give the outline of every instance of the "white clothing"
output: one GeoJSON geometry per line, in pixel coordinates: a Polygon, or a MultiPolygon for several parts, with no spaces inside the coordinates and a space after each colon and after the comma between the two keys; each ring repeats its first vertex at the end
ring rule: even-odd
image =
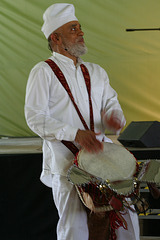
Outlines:
{"type": "MultiPolygon", "coordinates": [[[[84,129],[84,127],[68,95],[68,94],[59,81],[48,64],[44,62],[39,62],[32,70],[29,77],[26,90],[25,111],[26,120],[30,128],[43,139],[43,169],[41,179],[46,185],[51,187],[51,174],[58,174],[66,176],[67,170],[71,166],[74,155],[59,141],[63,140],[74,141],[78,129],[84,129]]],[[[83,75],[80,66],[81,62],[86,66],[89,72],[91,80],[91,95],[93,110],[95,132],[101,132],[102,134],[98,137],[101,142],[102,140],[111,142],[111,140],[105,137],[104,132],[105,130],[101,118],[101,111],[105,110],[106,114],[110,113],[113,109],[122,111],[117,98],[117,94],[110,85],[107,73],[99,65],[91,63],[83,62],[80,58],[77,66],[75,66],[73,60],[62,55],[54,52],[51,58],[59,67],[63,73],[67,81],[73,95],[75,101],[88,126],[90,126],[88,93],[86,87],[83,75]]]]}
{"type": "MultiPolygon", "coordinates": [[[[127,230],[122,227],[118,228],[116,231],[117,240],[140,240],[140,234],[139,223],[137,214],[126,208],[125,209],[125,213],[127,214],[122,215],[125,220],[126,220],[127,224],[127,226],[128,230],[127,230]]],[[[134,206],[130,206],[133,208],[134,210],[134,206]]]]}
{"type": "Polygon", "coordinates": [[[60,218],[57,227],[57,240],[88,240],[89,234],[87,222],[87,214],[85,209],[81,202],[79,197],[74,186],[68,181],[66,177],[59,175],[53,175],[52,184],[52,188],[54,201],[56,206],[57,207],[60,218]]]}
{"type": "MultiPolygon", "coordinates": [[[[58,210],[60,218],[57,229],[58,233],[58,240],[78,240],[78,236],[84,240],[88,240],[88,231],[86,214],[76,192],[74,187],[69,183],[65,177],[74,157],[70,150],[61,143],[61,140],[66,140],[74,142],[75,137],[78,129],[85,129],[66,91],[62,86],[50,67],[45,62],[41,62],[32,69],[29,77],[26,90],[25,109],[25,114],[27,122],[30,128],[43,139],[43,171],[42,169],[41,179],[47,186],[52,187],[54,200],[58,210]],[[78,224],[81,228],[81,230],[76,228],[78,224]]],[[[123,113],[117,98],[117,94],[110,85],[107,73],[99,66],[93,63],[83,62],[80,58],[76,67],[72,60],[58,53],[53,53],[53,55],[50,59],[56,63],[62,71],[67,81],[77,105],[88,126],[90,126],[88,93],[86,87],[83,75],[80,66],[81,62],[86,66],[89,72],[91,81],[91,96],[93,111],[95,132],[102,132],[98,137],[100,141],[107,141],[111,142],[111,140],[105,137],[104,131],[105,131],[101,117],[101,110],[105,111],[105,114],[109,114],[113,110],[118,110],[123,113]]],[[[118,240],[129,240],[122,237],[118,240]]],[[[138,238],[134,238],[131,240],[138,240],[138,238]]]]}
{"type": "Polygon", "coordinates": [[[47,40],[50,35],[50,34],[63,25],[71,21],[78,21],[78,20],[75,15],[75,9],[73,5],[72,4],[60,3],[56,3],[47,8],[43,15],[44,24],[43,25],[41,29],[47,40]]]}

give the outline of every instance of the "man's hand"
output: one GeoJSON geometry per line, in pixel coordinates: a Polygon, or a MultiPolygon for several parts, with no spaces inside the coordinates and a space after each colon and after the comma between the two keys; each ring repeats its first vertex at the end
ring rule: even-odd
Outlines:
{"type": "Polygon", "coordinates": [[[86,150],[89,152],[93,153],[97,153],[103,150],[103,144],[99,141],[96,139],[96,135],[98,135],[101,133],[94,133],[93,131],[89,130],[78,130],[76,136],[75,141],[79,144],[86,150]]]}
{"type": "Polygon", "coordinates": [[[103,118],[103,122],[105,126],[108,130],[110,130],[115,133],[116,133],[122,129],[125,125],[126,122],[122,112],[118,111],[112,111],[112,113],[108,116],[109,115],[104,115],[103,118]]]}

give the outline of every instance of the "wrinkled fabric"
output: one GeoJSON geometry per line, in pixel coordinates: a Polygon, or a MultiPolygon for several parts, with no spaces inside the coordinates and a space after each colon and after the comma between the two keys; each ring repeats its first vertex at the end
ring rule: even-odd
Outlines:
{"type": "MultiPolygon", "coordinates": [[[[69,167],[72,165],[72,161],[74,157],[72,153],[60,142],[61,140],[74,141],[78,129],[84,129],[81,121],[66,91],[62,86],[50,67],[44,62],[40,62],[32,69],[27,83],[25,105],[25,114],[27,122],[30,128],[43,139],[43,169],[41,179],[47,186],[51,186],[49,174],[60,174],[65,176],[69,167]]],[[[90,126],[89,105],[88,94],[80,65],[82,63],[86,66],[89,72],[91,80],[91,97],[93,108],[95,132],[101,132],[101,135],[97,136],[97,139],[111,142],[111,140],[106,137],[104,133],[105,129],[102,122],[101,115],[101,111],[104,110],[107,114],[114,109],[122,111],[119,103],[117,99],[117,94],[110,85],[107,73],[99,65],[86,62],[83,62],[80,58],[76,67],[72,60],[60,54],[54,52],[50,59],[52,59],[59,67],[62,71],[67,81],[73,95],[75,101],[88,126],[90,126]]]]}

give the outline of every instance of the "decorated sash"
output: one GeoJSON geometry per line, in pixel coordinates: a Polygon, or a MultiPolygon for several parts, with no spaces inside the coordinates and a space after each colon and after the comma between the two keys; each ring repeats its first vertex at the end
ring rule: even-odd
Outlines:
{"type": "MultiPolygon", "coordinates": [[[[86,130],[89,130],[89,128],[86,123],[76,103],[75,102],[74,98],[67,82],[64,76],[64,75],[56,63],[50,59],[49,59],[45,61],[51,68],[62,85],[68,94],[78,114],[83,125],[86,130]]],[[[83,74],[87,90],[89,99],[90,118],[90,128],[93,132],[94,130],[94,126],[93,111],[91,97],[91,85],[90,76],[88,70],[84,64],[81,64],[80,66],[83,74]]],[[[79,150],[72,142],[63,140],[61,142],[75,155],[77,154],[79,150]]]]}

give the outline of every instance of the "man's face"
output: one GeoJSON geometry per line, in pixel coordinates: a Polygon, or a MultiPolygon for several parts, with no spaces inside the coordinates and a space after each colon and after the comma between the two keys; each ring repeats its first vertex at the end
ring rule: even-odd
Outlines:
{"type": "Polygon", "coordinates": [[[85,45],[83,37],[84,34],[78,21],[73,21],[64,25],[59,29],[60,33],[60,36],[62,40],[62,47],[67,50],[67,52],[76,57],[79,57],[87,52],[87,48],[85,45]]]}

